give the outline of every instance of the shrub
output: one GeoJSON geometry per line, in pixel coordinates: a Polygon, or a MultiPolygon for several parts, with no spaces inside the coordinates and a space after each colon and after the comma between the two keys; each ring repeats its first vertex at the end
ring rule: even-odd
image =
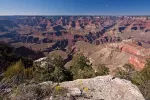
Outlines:
{"type": "Polygon", "coordinates": [[[39,66],[33,66],[37,69],[35,71],[34,80],[37,82],[47,81],[51,80],[50,73],[47,69],[39,66]]]}
{"type": "Polygon", "coordinates": [[[8,80],[8,79],[13,82],[18,83],[25,81],[23,80],[28,80],[33,78],[33,76],[34,72],[33,67],[25,68],[24,64],[23,64],[22,60],[19,60],[19,61],[9,66],[5,72],[4,73],[3,78],[8,80]]]}
{"type": "Polygon", "coordinates": [[[28,68],[27,68],[23,70],[23,75],[25,79],[32,79],[34,76],[34,68],[32,67],[28,68]]]}
{"type": "Polygon", "coordinates": [[[0,95],[0,100],[3,100],[3,96],[0,95]]]}
{"type": "Polygon", "coordinates": [[[12,47],[4,43],[0,43],[0,73],[2,73],[7,70],[8,67],[13,65],[11,64],[17,62],[21,59],[22,63],[23,63],[25,68],[31,67],[33,65],[33,61],[30,59],[26,57],[22,57],[21,55],[18,55],[17,51],[12,47]]]}
{"type": "Polygon", "coordinates": [[[75,54],[72,61],[72,65],[76,66],[74,67],[79,67],[81,69],[88,68],[86,67],[91,67],[90,61],[86,58],[88,57],[85,57],[82,53],[79,53],[75,54]]]}
{"type": "Polygon", "coordinates": [[[137,85],[141,92],[145,98],[146,100],[150,100],[150,80],[147,80],[147,81],[139,85],[137,85]]]}
{"type": "Polygon", "coordinates": [[[136,84],[137,85],[144,96],[146,100],[150,100],[150,63],[148,60],[148,62],[143,70],[140,71],[135,73],[134,77],[131,79],[132,83],[136,84]]]}
{"type": "Polygon", "coordinates": [[[105,65],[103,64],[99,64],[96,69],[96,76],[108,75],[109,73],[109,68],[105,67],[105,65]]]}
{"type": "Polygon", "coordinates": [[[121,68],[117,68],[115,71],[115,76],[121,78],[126,79],[127,75],[127,73],[121,68]]]}
{"type": "Polygon", "coordinates": [[[13,65],[9,66],[5,72],[4,73],[4,78],[7,78],[8,79],[14,76],[18,76],[17,77],[23,72],[24,68],[24,66],[21,60],[17,62],[13,65]]]}
{"type": "MultiPolygon", "coordinates": [[[[87,68],[83,69],[78,69],[74,68],[73,75],[73,79],[83,79],[95,77],[95,73],[93,69],[91,68],[89,68],[85,69],[87,68]]],[[[73,69],[73,68],[72,67],[72,69],[73,69]]]]}
{"type": "Polygon", "coordinates": [[[138,85],[141,84],[142,84],[148,81],[149,79],[150,81],[150,62],[148,62],[144,69],[139,72],[136,72],[133,78],[132,77],[132,82],[138,85]]]}
{"type": "Polygon", "coordinates": [[[126,64],[122,67],[124,68],[117,68],[115,71],[115,76],[121,78],[129,80],[131,80],[135,73],[136,72],[132,65],[128,64],[126,64]]]}
{"type": "Polygon", "coordinates": [[[72,65],[70,69],[73,75],[73,79],[79,79],[90,78],[95,76],[95,73],[93,69],[91,64],[90,63],[90,62],[83,54],[79,53],[80,54],[76,54],[73,58],[72,65]]]}
{"type": "Polygon", "coordinates": [[[55,56],[53,59],[49,58],[48,58],[47,62],[48,62],[46,66],[44,67],[40,67],[39,65],[36,69],[36,73],[35,71],[36,76],[35,76],[36,78],[35,79],[39,81],[50,81],[59,82],[72,80],[72,76],[71,72],[70,72],[66,69],[64,67],[64,62],[62,58],[60,57],[62,56],[55,56]]]}
{"type": "Polygon", "coordinates": [[[24,65],[24,66],[26,69],[32,67],[33,65],[33,60],[29,58],[25,57],[21,57],[21,60],[24,65]]]}
{"type": "Polygon", "coordinates": [[[130,80],[133,84],[137,85],[141,92],[144,96],[146,100],[150,100],[150,62],[148,61],[145,67],[140,71],[135,71],[131,65],[127,64],[123,66],[125,68],[123,69],[118,68],[116,71],[116,76],[124,79],[130,80]]]}
{"type": "Polygon", "coordinates": [[[13,48],[8,45],[4,43],[1,43],[0,41],[0,72],[2,72],[6,70],[9,65],[13,62],[17,61],[18,59],[18,57],[15,53],[14,48],[13,48]]]}

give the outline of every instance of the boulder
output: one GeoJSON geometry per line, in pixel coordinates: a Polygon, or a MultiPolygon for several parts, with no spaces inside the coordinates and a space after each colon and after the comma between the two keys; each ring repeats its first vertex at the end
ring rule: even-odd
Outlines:
{"type": "Polygon", "coordinates": [[[76,98],[79,100],[102,100],[100,99],[105,100],[145,100],[143,96],[140,92],[138,88],[129,81],[122,79],[117,78],[113,78],[113,77],[109,75],[107,76],[99,76],[94,78],[88,79],[80,79],[73,81],[60,83],[60,86],[67,88],[69,89],[67,90],[73,90],[68,92],[71,94],[76,95],[81,95],[81,90],[82,92],[82,96],[76,98]]]}
{"type": "Polygon", "coordinates": [[[38,93],[37,92],[35,89],[32,88],[37,87],[44,93],[48,92],[49,94],[42,95],[43,97],[39,100],[145,100],[143,96],[137,87],[137,86],[134,85],[129,81],[123,79],[115,78],[112,76],[109,75],[105,76],[99,76],[94,78],[86,79],[79,79],[77,80],[60,83],[59,84],[59,89],[56,89],[57,83],[54,83],[50,81],[44,82],[37,84],[21,85],[17,87],[24,90],[28,89],[28,92],[23,93],[21,94],[15,95],[15,93],[10,94],[10,100],[15,100],[33,99],[39,98],[40,94],[38,95],[34,95],[38,93]],[[61,92],[63,95],[54,94],[55,90],[60,91],[61,89],[61,92]],[[50,90],[50,94],[49,92],[50,90]]]}

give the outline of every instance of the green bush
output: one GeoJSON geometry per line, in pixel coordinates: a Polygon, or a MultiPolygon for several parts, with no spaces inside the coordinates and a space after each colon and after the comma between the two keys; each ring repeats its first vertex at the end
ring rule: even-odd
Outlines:
{"type": "Polygon", "coordinates": [[[135,73],[134,77],[131,79],[132,83],[136,84],[137,85],[144,96],[146,100],[150,100],[150,63],[148,60],[148,62],[143,70],[140,71],[135,73]]]}
{"type": "Polygon", "coordinates": [[[3,100],[3,96],[0,95],[0,100],[3,100]]]}
{"type": "Polygon", "coordinates": [[[32,79],[34,76],[34,68],[32,67],[30,67],[23,70],[23,75],[24,79],[32,79]]]}
{"type": "Polygon", "coordinates": [[[96,76],[100,76],[109,74],[109,68],[105,67],[105,66],[104,64],[100,64],[97,66],[96,66],[95,70],[92,68],[92,64],[90,62],[87,57],[86,57],[81,53],[77,53],[79,54],[74,55],[72,62],[72,65],[70,69],[73,74],[73,79],[80,79],[91,78],[96,76]],[[96,72],[94,71],[96,70],[96,72]]]}
{"type": "Polygon", "coordinates": [[[150,80],[148,80],[143,83],[139,85],[137,85],[141,92],[145,98],[146,100],[150,100],[150,80]]]}
{"type": "Polygon", "coordinates": [[[150,80],[150,62],[148,62],[145,67],[145,68],[140,71],[135,73],[134,77],[132,78],[132,82],[138,85],[142,84],[149,80],[150,80]]]}
{"type": "Polygon", "coordinates": [[[110,74],[109,73],[109,68],[105,67],[105,65],[103,64],[99,64],[96,68],[96,76],[101,76],[110,74]]]}
{"type": "Polygon", "coordinates": [[[4,73],[4,78],[7,78],[8,79],[14,76],[18,76],[23,72],[24,68],[24,66],[21,60],[17,62],[13,65],[9,66],[5,72],[4,73]]]}
{"type": "Polygon", "coordinates": [[[57,82],[67,81],[72,80],[72,75],[68,70],[64,68],[64,62],[61,56],[57,56],[59,57],[56,57],[52,60],[53,70],[51,73],[52,81],[57,82]]]}
{"type": "Polygon", "coordinates": [[[115,71],[115,76],[120,78],[127,79],[127,74],[129,73],[125,72],[122,68],[117,68],[115,71]]]}
{"type": "Polygon", "coordinates": [[[20,61],[19,59],[19,61],[9,66],[5,72],[4,71],[3,79],[10,80],[8,81],[14,82],[18,84],[18,83],[22,83],[23,81],[32,79],[34,75],[33,76],[34,72],[33,67],[25,68],[24,64],[21,59],[20,61]]]}
{"type": "Polygon", "coordinates": [[[144,96],[146,100],[150,100],[150,62],[148,61],[145,67],[140,71],[135,71],[132,66],[127,64],[123,66],[125,68],[123,69],[118,68],[116,71],[116,77],[117,77],[129,80],[134,84],[137,85],[141,92],[144,96]]]}
{"type": "Polygon", "coordinates": [[[91,64],[90,63],[90,62],[83,54],[79,53],[77,54],[73,57],[72,64],[71,68],[70,69],[73,75],[73,79],[79,79],[90,78],[95,76],[95,71],[93,69],[91,64]]]}
{"type": "Polygon", "coordinates": [[[71,72],[70,72],[66,69],[64,67],[64,62],[62,58],[60,57],[62,56],[55,56],[53,59],[49,58],[48,57],[46,66],[42,68],[43,67],[37,66],[36,69],[35,75],[36,73],[35,78],[35,79],[39,81],[50,81],[59,82],[72,80],[72,76],[71,72]]]}
{"type": "Polygon", "coordinates": [[[18,62],[21,58],[22,63],[23,63],[25,68],[31,67],[33,64],[33,63],[32,59],[26,58],[28,57],[24,57],[20,55],[19,55],[15,49],[9,45],[4,43],[0,43],[0,73],[2,73],[7,70],[10,65],[11,67],[13,63],[18,62]]]}
{"type": "Polygon", "coordinates": [[[133,66],[129,64],[125,64],[122,68],[117,68],[115,71],[115,76],[123,79],[131,80],[133,77],[136,71],[135,70],[133,66]]]}

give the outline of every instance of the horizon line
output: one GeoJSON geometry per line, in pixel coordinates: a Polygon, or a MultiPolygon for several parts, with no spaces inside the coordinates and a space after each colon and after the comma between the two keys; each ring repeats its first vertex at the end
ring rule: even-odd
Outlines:
{"type": "Polygon", "coordinates": [[[92,14],[90,15],[91,14],[84,15],[86,14],[82,15],[79,15],[81,14],[77,15],[78,14],[73,15],[74,14],[67,15],[63,14],[65,15],[56,15],[58,14],[54,15],[33,15],[35,14],[31,15],[30,14],[28,15],[23,15],[19,14],[21,15],[17,15],[13,14],[15,15],[0,15],[0,16],[150,16],[150,15],[135,15],[137,14],[133,15],[110,15],[112,14],[109,15],[105,14],[107,15],[103,14],[99,15],[101,14],[92,14]]]}

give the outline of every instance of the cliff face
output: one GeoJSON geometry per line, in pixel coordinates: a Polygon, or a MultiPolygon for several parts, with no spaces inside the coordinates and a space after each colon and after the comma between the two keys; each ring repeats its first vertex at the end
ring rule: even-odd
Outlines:
{"type": "Polygon", "coordinates": [[[150,49],[145,48],[139,45],[137,45],[137,42],[130,40],[125,40],[122,42],[118,43],[114,43],[104,44],[99,46],[95,46],[88,43],[82,42],[77,42],[74,48],[75,48],[76,52],[81,52],[87,57],[88,57],[91,62],[92,64],[93,62],[93,67],[99,64],[100,63],[104,64],[112,71],[118,67],[122,67],[123,65],[128,63],[134,65],[134,66],[136,70],[140,70],[143,69],[147,62],[147,61],[150,57],[150,49]]]}
{"type": "Polygon", "coordinates": [[[116,43],[108,45],[115,48],[116,48],[122,52],[126,52],[126,53],[130,54],[129,60],[128,60],[130,64],[134,65],[136,69],[143,69],[146,63],[146,62],[150,57],[150,49],[145,48],[136,44],[134,41],[130,40],[125,40],[127,41],[122,41],[124,42],[118,44],[116,43]]]}
{"type": "MultiPolygon", "coordinates": [[[[98,45],[97,46],[97,47],[94,46],[95,49],[85,51],[84,50],[85,54],[89,52],[89,57],[92,61],[96,63],[96,64],[100,62],[105,64],[109,66],[113,65],[114,66],[121,66],[125,63],[129,63],[133,64],[136,68],[142,69],[150,55],[150,49],[146,49],[142,47],[149,47],[150,45],[150,40],[149,42],[150,34],[149,36],[150,30],[149,26],[150,24],[150,20],[146,17],[138,17],[124,16],[120,17],[106,16],[83,16],[74,16],[70,17],[64,16],[51,17],[49,18],[45,17],[41,17],[35,16],[27,17],[23,16],[25,17],[19,17],[12,21],[0,19],[0,31],[3,30],[4,32],[0,32],[0,37],[1,39],[5,38],[11,44],[19,42],[22,42],[23,46],[27,44],[30,49],[33,49],[31,45],[39,45],[37,46],[39,47],[33,50],[40,50],[46,52],[57,49],[66,50],[64,49],[68,46],[73,46],[76,42],[81,41],[89,42],[89,43],[98,45]],[[138,41],[138,43],[128,42],[118,43],[124,40],[129,38],[138,41]],[[113,43],[119,47],[111,47],[112,43],[113,43]],[[106,45],[107,46],[102,49],[99,45],[106,45]],[[7,26],[9,29],[11,30],[9,30],[5,32],[5,28],[7,30],[7,26]],[[119,51],[115,51],[114,48],[118,50],[119,51]],[[49,45],[47,47],[47,44],[51,44],[49,45]],[[122,62],[117,62],[119,60],[122,62]],[[42,47],[44,44],[44,48],[42,47]],[[110,45],[107,44],[110,43],[110,45]],[[52,47],[51,45],[52,42],[52,47]]],[[[84,49],[84,44],[83,47],[84,49]]],[[[87,48],[88,49],[91,47],[87,48]]]]}
{"type": "Polygon", "coordinates": [[[136,45],[133,43],[128,43],[130,44],[126,44],[122,47],[122,51],[126,52],[131,54],[129,61],[129,63],[133,64],[136,68],[143,69],[146,63],[146,61],[149,57],[150,59],[150,49],[147,49],[140,46],[136,45]]]}
{"type": "Polygon", "coordinates": [[[95,67],[96,66],[100,64],[105,64],[105,66],[109,68],[112,73],[113,71],[114,70],[119,67],[122,67],[123,65],[128,63],[128,60],[130,56],[130,54],[123,52],[121,52],[115,48],[109,47],[108,46],[109,44],[100,45],[98,46],[94,45],[84,42],[81,41],[76,43],[74,49],[75,47],[76,52],[81,52],[87,57],[88,57],[93,66],[94,69],[95,67]]]}
{"type": "MultiPolygon", "coordinates": [[[[49,43],[55,43],[54,47],[59,44],[64,44],[61,48],[65,49],[66,45],[68,45],[67,41],[68,43],[72,45],[77,41],[85,41],[93,44],[100,45],[107,43],[121,42],[121,40],[132,38],[140,42],[143,47],[150,47],[149,38],[150,38],[149,31],[150,33],[150,28],[148,27],[150,24],[150,20],[146,17],[132,17],[124,16],[120,17],[108,16],[71,16],[73,17],[67,16],[61,16],[49,17],[49,18],[42,16],[44,17],[32,16],[23,16],[21,17],[17,17],[13,19],[15,20],[9,19],[9,20],[5,18],[0,19],[0,38],[4,38],[12,43],[18,42],[27,43],[32,43],[36,45],[40,44],[49,43]]],[[[59,47],[61,46],[56,46],[59,47]]]]}

